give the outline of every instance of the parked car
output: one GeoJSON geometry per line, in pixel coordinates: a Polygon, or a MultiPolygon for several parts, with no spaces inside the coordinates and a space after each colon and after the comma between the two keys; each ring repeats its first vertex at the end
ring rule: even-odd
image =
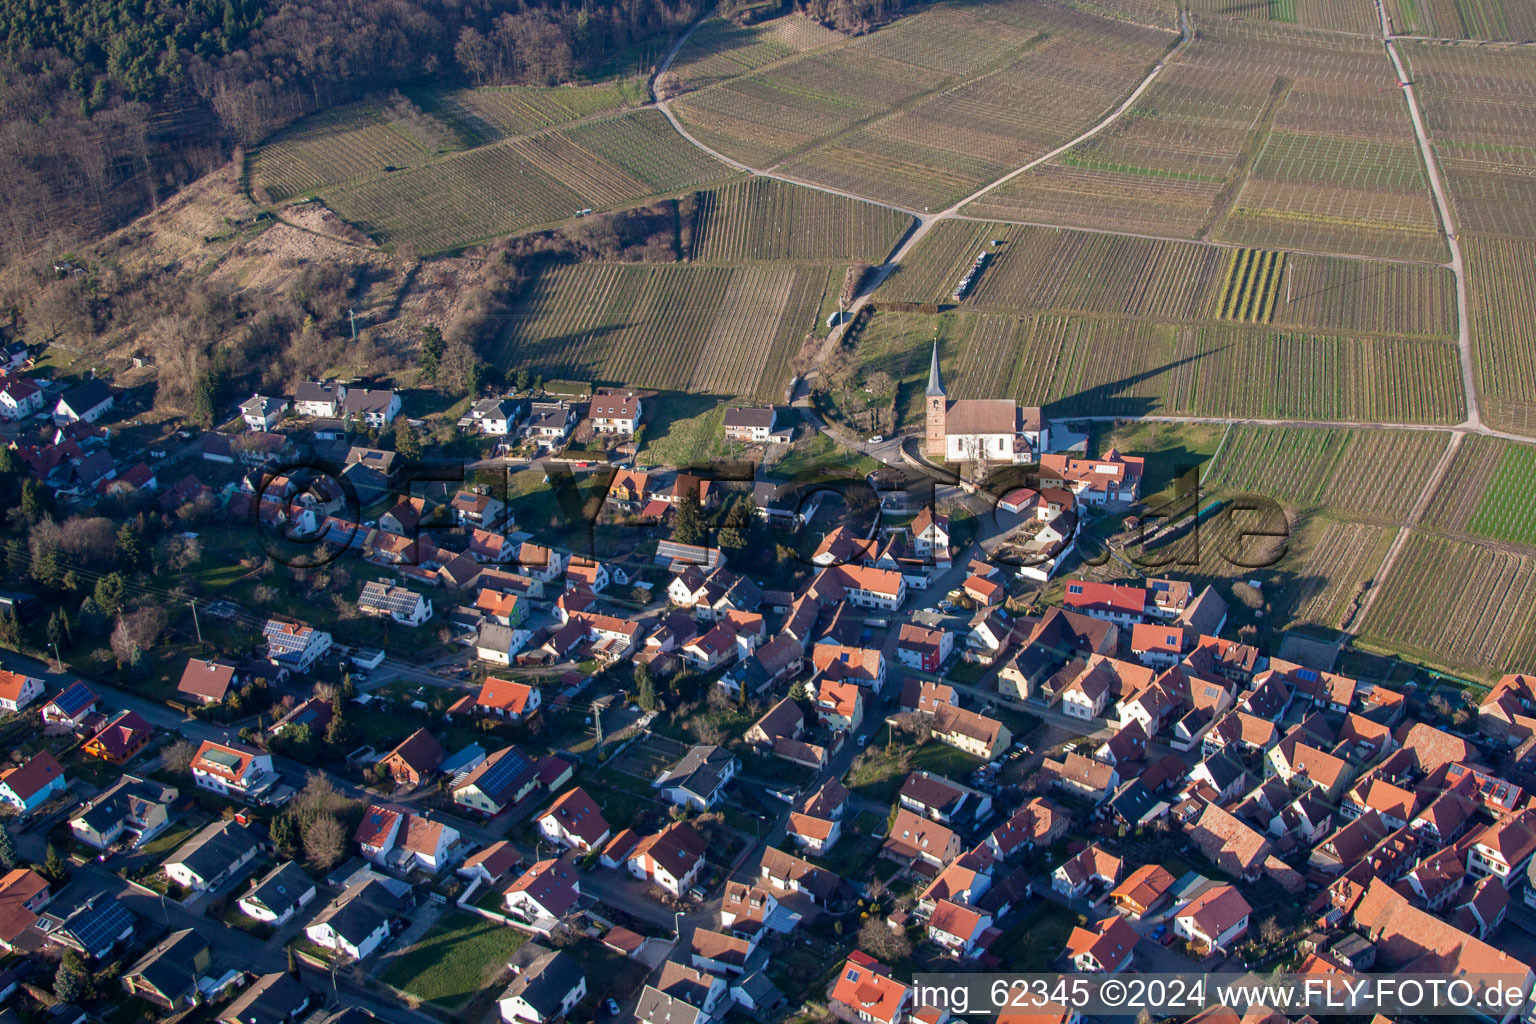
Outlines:
{"type": "Polygon", "coordinates": [[[610,1016],[617,1016],[620,1011],[619,1005],[613,997],[608,997],[601,1006],[605,1013],[610,1016]]]}

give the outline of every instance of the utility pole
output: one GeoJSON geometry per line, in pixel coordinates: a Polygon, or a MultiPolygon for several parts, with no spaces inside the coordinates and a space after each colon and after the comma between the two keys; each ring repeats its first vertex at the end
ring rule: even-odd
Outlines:
{"type": "Polygon", "coordinates": [[[194,621],[194,625],[199,644],[203,645],[204,641],[201,635],[199,621],[197,615],[195,598],[190,600],[190,605],[194,621]]]}
{"type": "Polygon", "coordinates": [[[351,326],[352,340],[356,341],[357,337],[356,320],[355,322],[356,312],[354,308],[349,308],[348,312],[351,326]]]}

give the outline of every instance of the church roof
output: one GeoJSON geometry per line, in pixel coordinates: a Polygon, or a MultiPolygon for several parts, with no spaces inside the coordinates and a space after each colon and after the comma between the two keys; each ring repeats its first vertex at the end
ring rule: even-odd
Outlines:
{"type": "Polygon", "coordinates": [[[945,391],[942,383],[937,346],[937,340],[935,340],[932,349],[930,368],[927,387],[925,397],[945,397],[945,391]]]}
{"type": "Polygon", "coordinates": [[[1018,407],[1014,401],[1003,399],[971,399],[950,402],[945,421],[946,434],[951,435],[1004,434],[1013,435],[1018,429],[1018,407]]]}

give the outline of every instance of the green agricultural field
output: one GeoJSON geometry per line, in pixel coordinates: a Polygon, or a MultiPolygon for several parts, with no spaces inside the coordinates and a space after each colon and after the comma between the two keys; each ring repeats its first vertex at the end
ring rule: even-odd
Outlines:
{"type": "Polygon", "coordinates": [[[1363,624],[1363,638],[1391,653],[1405,652],[1428,663],[1457,670],[1472,669],[1485,676],[1496,676],[1514,666],[1536,662],[1536,558],[1494,548],[1484,543],[1455,540],[1414,532],[1385,581],[1363,624]]]}
{"type": "Polygon", "coordinates": [[[1285,266],[1285,253],[1241,248],[1232,252],[1226,282],[1221,295],[1219,316],[1224,319],[1253,323],[1268,323],[1272,318],[1285,266]]]}
{"type": "Polygon", "coordinates": [[[1508,443],[1494,473],[1467,527],[1468,531],[1477,535],[1536,548],[1536,445],[1508,443]]]}
{"type": "Polygon", "coordinates": [[[1317,428],[1286,428],[1234,425],[1205,477],[1206,491],[1224,494],[1251,493],[1266,496],[1298,509],[1327,509],[1366,518],[1396,522],[1406,517],[1421,494],[1449,441],[1449,434],[1436,431],[1400,430],[1344,430],[1317,428]],[[1395,467],[1391,475],[1379,472],[1384,464],[1395,467]]]}
{"type": "Polygon", "coordinates": [[[938,223],[879,287],[877,301],[951,304],[954,286],[982,251],[990,258],[959,307],[977,309],[1101,313],[1164,320],[1264,322],[1300,330],[1450,339],[1456,332],[1454,277],[1446,268],[1296,253],[1251,250],[1056,228],[952,220],[938,223]]]}
{"type": "Polygon", "coordinates": [[[1170,415],[1318,419],[1358,422],[1451,424],[1463,417],[1455,348],[1451,343],[1351,336],[1327,336],[1235,325],[1181,325],[1139,320],[1049,314],[1034,316],[965,313],[921,314],[878,312],[857,339],[856,353],[864,372],[885,371],[896,381],[898,425],[921,424],[921,397],[932,341],[939,338],[944,377],[953,397],[1011,397],[1024,404],[1044,406],[1051,417],[1170,415]]]}
{"type": "Polygon", "coordinates": [[[549,268],[532,284],[504,332],[497,364],[538,373],[720,396],[748,396],[781,401],[788,378],[788,364],[813,324],[826,288],[841,285],[842,268],[759,265],[732,268],[707,266],[584,264],[549,268]]]}

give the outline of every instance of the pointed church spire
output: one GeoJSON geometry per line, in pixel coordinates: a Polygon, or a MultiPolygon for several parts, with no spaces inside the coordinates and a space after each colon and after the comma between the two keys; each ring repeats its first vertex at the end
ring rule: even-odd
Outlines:
{"type": "Polygon", "coordinates": [[[934,340],[932,351],[930,369],[926,393],[926,397],[942,397],[946,395],[942,383],[937,346],[937,339],[934,340]]]}

